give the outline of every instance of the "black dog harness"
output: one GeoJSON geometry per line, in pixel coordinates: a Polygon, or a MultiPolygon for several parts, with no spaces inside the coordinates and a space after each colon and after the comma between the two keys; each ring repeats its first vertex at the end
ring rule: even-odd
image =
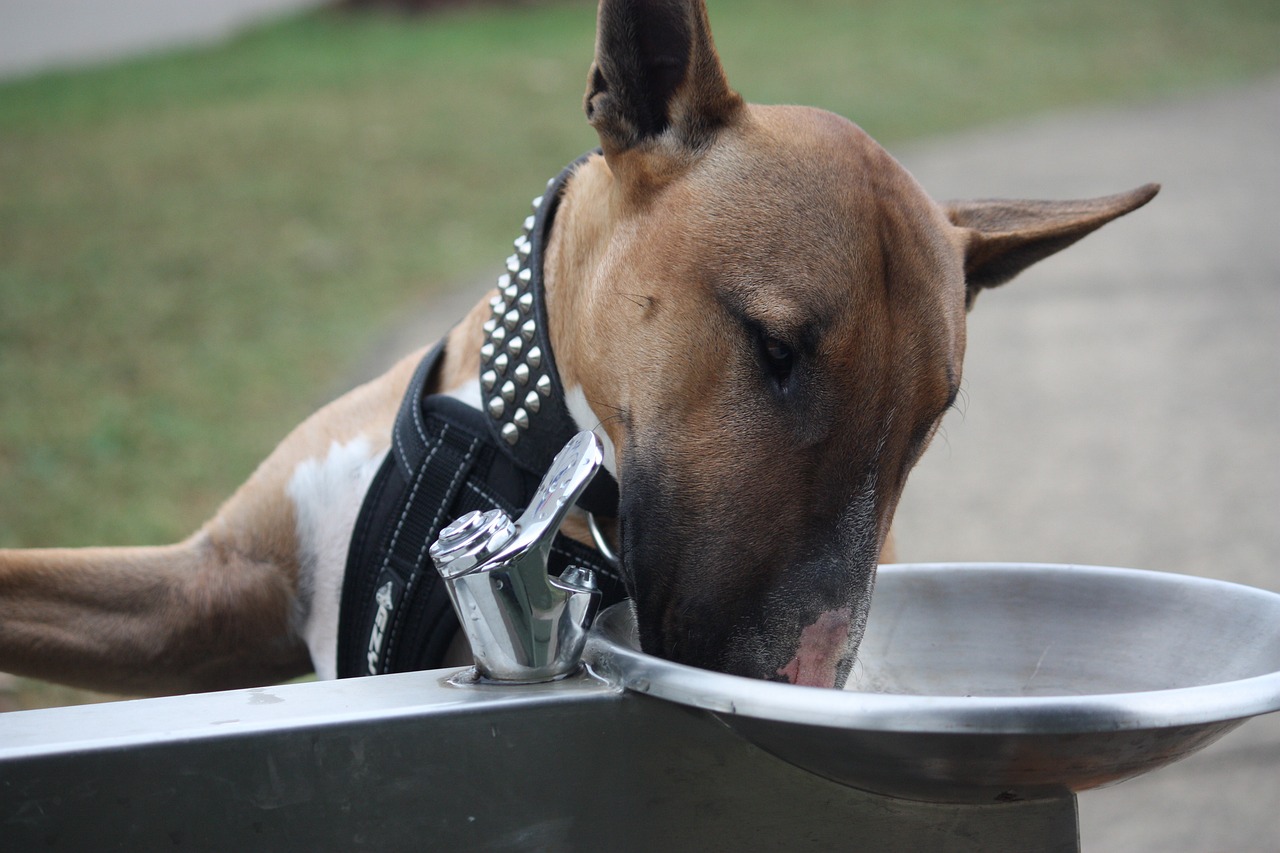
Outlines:
{"type": "MultiPolygon", "coordinates": [[[[543,254],[564,187],[585,156],[565,169],[538,199],[500,279],[481,352],[482,412],[446,395],[430,394],[445,347],[442,341],[420,363],[404,397],[394,425],[390,449],[363,502],[349,547],[339,620],[338,676],[347,677],[437,668],[459,626],[443,584],[427,554],[443,527],[469,511],[499,508],[516,518],[529,502],[556,453],[579,431],[568,411],[550,347],[542,282],[543,254]]],[[[557,575],[575,564],[595,570],[604,607],[625,597],[624,584],[616,569],[598,551],[558,534],[552,546],[550,572],[557,575]]],[[[578,504],[595,515],[617,516],[617,483],[602,470],[578,504]]]]}

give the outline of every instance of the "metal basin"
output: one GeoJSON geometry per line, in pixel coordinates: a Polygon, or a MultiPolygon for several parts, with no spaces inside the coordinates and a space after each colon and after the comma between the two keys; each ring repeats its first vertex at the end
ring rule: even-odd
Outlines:
{"type": "Polygon", "coordinates": [[[837,691],[758,681],[683,666],[640,653],[629,605],[618,605],[599,615],[587,657],[596,672],[620,687],[712,711],[745,738],[785,761],[856,788],[915,800],[982,803],[1055,797],[1131,778],[1198,751],[1252,716],[1280,710],[1280,594],[1183,575],[1098,567],[1028,564],[903,564],[880,568],[868,628],[847,690],[837,691]]]}

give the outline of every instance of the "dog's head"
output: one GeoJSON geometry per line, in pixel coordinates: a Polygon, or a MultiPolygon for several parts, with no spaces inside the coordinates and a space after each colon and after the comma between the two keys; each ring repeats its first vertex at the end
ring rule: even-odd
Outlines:
{"type": "Polygon", "coordinates": [[[585,107],[605,154],[585,164],[571,183],[547,257],[551,336],[575,414],[598,424],[621,489],[620,536],[623,563],[645,650],[680,662],[737,674],[825,686],[843,684],[862,635],[878,559],[905,481],[958,391],[965,345],[965,315],[979,290],[1003,283],[1033,263],[1150,199],[1156,187],[1089,202],[988,202],[939,205],[876,143],[846,119],[812,108],[747,106],[728,85],[714,49],[703,2],[603,2],[585,107]]]}

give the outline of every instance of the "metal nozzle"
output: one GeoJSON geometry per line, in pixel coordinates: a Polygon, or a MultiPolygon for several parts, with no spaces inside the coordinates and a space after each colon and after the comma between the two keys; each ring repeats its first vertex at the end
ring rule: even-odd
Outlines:
{"type": "Polygon", "coordinates": [[[576,435],[555,458],[527,509],[514,523],[502,510],[469,513],[445,528],[429,552],[445,584],[473,652],[478,671],[491,679],[514,682],[540,682],[562,677],[578,667],[598,593],[592,571],[575,565],[556,578],[548,577],[548,559],[553,539],[562,521],[602,465],[603,455],[599,439],[589,431],[576,435]]]}

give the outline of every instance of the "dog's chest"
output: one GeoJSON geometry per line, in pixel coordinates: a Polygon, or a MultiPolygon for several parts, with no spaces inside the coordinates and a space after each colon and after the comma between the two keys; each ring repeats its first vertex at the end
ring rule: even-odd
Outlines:
{"type": "Polygon", "coordinates": [[[336,677],[337,639],[343,578],[352,532],[366,494],[387,453],[386,447],[377,450],[367,437],[360,436],[344,444],[333,442],[324,458],[314,457],[298,464],[286,488],[294,507],[300,573],[295,614],[295,629],[306,643],[318,676],[327,679],[336,677]]]}

